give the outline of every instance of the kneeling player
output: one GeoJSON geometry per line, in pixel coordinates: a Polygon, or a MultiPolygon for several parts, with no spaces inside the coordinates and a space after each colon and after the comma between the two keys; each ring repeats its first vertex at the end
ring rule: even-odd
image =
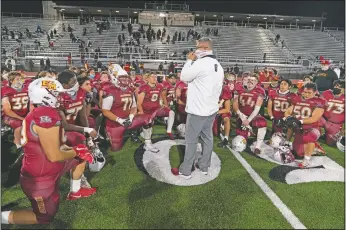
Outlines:
{"type": "Polygon", "coordinates": [[[118,87],[113,85],[109,85],[103,88],[102,111],[105,118],[107,118],[106,123],[106,131],[111,143],[111,150],[116,151],[120,150],[123,146],[123,137],[126,129],[133,130],[137,129],[145,125],[149,124],[152,115],[140,114],[142,115],[136,115],[137,109],[134,90],[129,86],[131,79],[124,70],[124,74],[119,72],[118,77],[118,87]]]}
{"type": "Polygon", "coordinates": [[[218,111],[214,121],[213,128],[214,135],[218,136],[218,134],[220,134],[222,142],[218,143],[218,147],[222,147],[224,148],[228,146],[228,140],[230,132],[231,126],[230,120],[231,118],[231,93],[229,89],[228,85],[224,85],[219,99],[219,111],[218,111]],[[221,125],[222,122],[223,124],[224,130],[223,134],[219,133],[219,132],[221,125]]]}
{"type": "Polygon", "coordinates": [[[342,129],[345,119],[345,93],[344,95],[345,87],[345,80],[336,80],[333,85],[334,86],[333,90],[327,90],[322,93],[322,97],[325,99],[327,103],[323,116],[320,121],[320,126],[324,128],[325,130],[326,143],[331,146],[334,146],[339,136],[338,134],[342,129]]]}
{"type": "Polygon", "coordinates": [[[55,80],[51,80],[48,84],[41,79],[38,79],[31,83],[29,90],[29,96],[31,101],[35,107],[23,120],[22,135],[21,142],[23,146],[24,154],[23,165],[21,170],[20,183],[24,193],[31,202],[32,210],[2,211],[2,224],[49,224],[54,218],[58,210],[60,201],[60,178],[67,172],[71,172],[71,189],[68,195],[67,200],[73,200],[91,196],[96,192],[96,188],[81,188],[81,176],[85,168],[85,161],[92,162],[93,158],[85,145],[78,145],[73,147],[69,147],[63,144],[63,131],[62,122],[57,109],[59,105],[57,97],[62,88],[61,84],[55,80]]]}
{"type": "MultiPolygon", "coordinates": [[[[146,114],[151,115],[151,120],[153,121],[155,117],[170,117],[175,113],[165,106],[161,106],[160,104],[162,89],[161,85],[157,84],[157,76],[153,73],[151,73],[147,80],[149,80],[147,84],[140,86],[138,96],[138,114],[146,114]]],[[[152,130],[152,122],[145,127],[143,127],[143,131],[145,142],[144,148],[149,151],[156,152],[160,151],[152,144],[151,140],[152,130]]],[[[173,116],[173,122],[172,119],[168,119],[167,129],[167,133],[169,136],[169,132],[172,128],[174,120],[173,116]]]]}
{"type": "Polygon", "coordinates": [[[262,116],[258,114],[261,108],[265,94],[264,89],[258,85],[258,74],[254,74],[248,77],[247,84],[242,87],[237,86],[235,91],[235,95],[233,105],[233,110],[237,113],[238,117],[237,122],[236,134],[242,136],[247,139],[251,133],[252,127],[258,128],[257,135],[257,140],[254,152],[256,154],[261,154],[260,146],[263,142],[266,132],[267,122],[262,116]]]}
{"type": "Polygon", "coordinates": [[[317,87],[315,83],[308,83],[304,85],[304,90],[302,96],[297,96],[292,100],[292,104],[285,113],[285,120],[288,127],[295,131],[295,135],[293,145],[293,149],[298,156],[304,156],[304,161],[298,165],[302,168],[309,166],[311,156],[316,146],[320,133],[318,124],[323,115],[326,102],[323,98],[316,97],[317,87]]]}
{"type": "Polygon", "coordinates": [[[4,123],[10,126],[14,131],[14,142],[19,150],[20,146],[20,128],[22,124],[22,120],[24,119],[27,114],[29,110],[28,108],[29,102],[27,87],[24,86],[24,80],[19,72],[10,72],[8,75],[9,86],[5,86],[1,88],[2,103],[4,114],[4,120],[3,118],[4,123]]]}
{"type": "Polygon", "coordinates": [[[178,81],[176,85],[175,92],[177,103],[178,110],[177,114],[177,118],[178,124],[185,124],[186,122],[187,114],[185,110],[186,102],[187,98],[187,94],[188,86],[185,82],[181,81],[178,81]]]}
{"type": "MultiPolygon", "coordinates": [[[[174,107],[175,99],[175,92],[176,78],[177,78],[176,74],[170,73],[163,82],[162,85],[163,86],[162,95],[163,105],[172,109],[173,107],[174,107]]],[[[173,125],[174,121],[175,113],[173,110],[172,111],[169,116],[164,118],[165,122],[173,125]]],[[[173,137],[171,133],[172,132],[172,128],[170,124],[170,128],[169,130],[167,126],[167,133],[172,140],[173,138],[173,137]]]]}
{"type": "Polygon", "coordinates": [[[289,107],[291,104],[291,100],[297,95],[295,94],[290,92],[290,89],[292,85],[292,82],[288,79],[284,79],[279,82],[279,89],[277,90],[273,90],[269,92],[268,106],[267,108],[268,114],[272,123],[272,132],[282,132],[282,128],[278,126],[280,126],[279,121],[283,118],[286,111],[289,107]]]}

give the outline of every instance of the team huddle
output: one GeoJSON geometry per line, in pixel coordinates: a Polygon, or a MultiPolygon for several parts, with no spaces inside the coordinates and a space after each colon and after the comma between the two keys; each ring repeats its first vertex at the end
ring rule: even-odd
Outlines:
{"type": "MultiPolygon", "coordinates": [[[[67,197],[68,201],[91,196],[96,193],[96,189],[91,186],[83,174],[87,166],[91,172],[99,172],[105,164],[105,151],[101,151],[98,144],[101,139],[108,142],[112,151],[120,151],[123,147],[125,138],[128,134],[133,142],[141,142],[139,135],[144,139],[144,149],[154,154],[160,152],[152,142],[153,127],[158,118],[162,118],[166,126],[166,136],[173,140],[178,136],[183,137],[187,115],[185,109],[189,85],[179,79],[179,74],[170,73],[160,84],[156,72],[148,72],[142,76],[131,76],[117,64],[110,64],[107,71],[97,73],[93,70],[81,71],[74,67],[55,75],[44,71],[35,79],[26,78],[19,72],[8,72],[2,79],[2,122],[14,130],[14,142],[21,155],[22,163],[19,181],[22,188],[32,205],[32,210],[6,212],[2,212],[3,222],[14,224],[46,224],[51,222],[58,210],[60,197],[59,184],[61,176],[68,171],[71,176],[71,189],[67,197]],[[171,133],[176,126],[178,135],[171,133]]],[[[259,155],[267,132],[267,121],[263,115],[263,107],[267,107],[268,116],[272,123],[272,143],[277,146],[290,145],[297,156],[303,156],[304,160],[298,166],[302,168],[308,167],[311,156],[317,151],[324,153],[318,142],[321,132],[320,128],[324,128],[327,145],[335,145],[344,135],[342,131],[344,120],[344,81],[335,81],[333,90],[328,90],[319,95],[315,85],[308,77],[303,87],[297,94],[291,92],[292,82],[286,79],[280,79],[276,73],[267,89],[262,88],[259,79],[260,73],[244,72],[238,82],[235,73],[225,73],[224,83],[219,102],[219,109],[213,125],[214,135],[222,137],[218,147],[228,147],[231,128],[232,116],[236,117],[236,136],[230,145],[237,151],[244,151],[249,136],[256,139],[254,153],[259,155]],[[289,142],[294,137],[293,143],[289,142]]]]}

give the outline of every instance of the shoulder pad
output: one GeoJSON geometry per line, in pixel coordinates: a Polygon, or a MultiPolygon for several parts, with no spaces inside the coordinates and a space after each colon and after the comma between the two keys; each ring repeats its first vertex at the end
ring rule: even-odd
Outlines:
{"type": "Polygon", "coordinates": [[[142,85],[139,87],[138,95],[139,94],[143,92],[146,92],[147,91],[149,86],[146,84],[142,85]]]}
{"type": "Polygon", "coordinates": [[[36,125],[43,128],[50,128],[55,126],[59,126],[61,123],[61,118],[57,110],[53,108],[47,107],[42,106],[42,107],[35,108],[32,112],[33,114],[33,120],[34,120],[36,125]]]}
{"type": "Polygon", "coordinates": [[[7,97],[12,95],[16,93],[17,93],[17,91],[9,86],[6,86],[2,88],[1,91],[1,97],[7,97]]]}

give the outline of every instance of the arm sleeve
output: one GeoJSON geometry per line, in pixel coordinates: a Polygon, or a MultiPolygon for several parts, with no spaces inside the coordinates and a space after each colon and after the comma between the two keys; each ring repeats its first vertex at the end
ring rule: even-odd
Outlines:
{"type": "Polygon", "coordinates": [[[113,104],[114,99],[113,96],[109,96],[105,98],[102,100],[102,109],[109,110],[110,110],[113,104]]]}
{"type": "Polygon", "coordinates": [[[198,66],[199,62],[192,62],[192,60],[188,60],[185,64],[181,72],[181,76],[180,78],[181,80],[186,82],[190,82],[195,79],[198,75],[200,71],[200,67],[198,66]]]}

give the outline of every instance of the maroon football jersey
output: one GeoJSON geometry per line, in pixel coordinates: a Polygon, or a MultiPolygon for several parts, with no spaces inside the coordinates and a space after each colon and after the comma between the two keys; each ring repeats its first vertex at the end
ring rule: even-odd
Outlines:
{"type": "MultiPolygon", "coordinates": [[[[294,116],[299,120],[311,117],[315,108],[325,108],[326,102],[323,98],[318,97],[314,97],[309,99],[305,99],[301,96],[297,96],[291,100],[291,102],[293,106],[293,111],[292,116],[294,116]]],[[[303,129],[318,128],[319,124],[318,120],[317,122],[310,124],[303,124],[303,129]]]]}
{"type": "Polygon", "coordinates": [[[156,86],[152,87],[151,87],[147,84],[141,86],[140,85],[138,94],[140,94],[144,91],[145,95],[142,106],[144,113],[149,113],[153,112],[161,107],[160,102],[160,96],[163,89],[161,85],[160,84],[156,84],[156,86]]]}
{"type": "MultiPolygon", "coordinates": [[[[132,88],[128,87],[128,88],[124,90],[114,86],[110,87],[104,91],[104,98],[111,96],[113,97],[113,103],[110,111],[118,117],[122,118],[126,118],[130,115],[130,111],[132,107],[134,95],[134,92],[132,88]]],[[[111,125],[115,122],[108,119],[106,125],[111,125]]]]}
{"type": "Polygon", "coordinates": [[[281,94],[280,95],[279,90],[273,90],[269,92],[269,97],[272,101],[272,107],[273,117],[278,120],[284,117],[284,114],[291,104],[291,100],[297,95],[291,92],[290,92],[286,94],[281,94]]]}
{"type": "Polygon", "coordinates": [[[334,123],[340,124],[344,122],[345,120],[345,96],[343,93],[341,96],[337,97],[332,93],[332,90],[327,90],[322,93],[322,97],[326,100],[326,105],[325,110],[323,115],[326,120],[331,122],[334,123]]]}
{"type": "Polygon", "coordinates": [[[167,97],[166,95],[167,103],[170,104],[170,102],[174,100],[175,96],[175,86],[173,85],[168,81],[164,81],[162,84],[163,88],[163,90],[166,90],[167,92],[167,97]]]}
{"type": "Polygon", "coordinates": [[[56,178],[55,178],[63,169],[65,165],[65,162],[51,162],[47,157],[44,150],[41,145],[39,137],[34,132],[32,128],[32,124],[44,128],[50,128],[55,126],[59,126],[60,132],[60,136],[59,140],[51,140],[54,141],[59,141],[61,146],[64,141],[64,131],[61,124],[61,118],[59,115],[57,110],[49,107],[42,106],[35,108],[27,115],[23,121],[21,143],[23,147],[24,155],[23,164],[21,170],[21,174],[26,177],[34,178],[38,181],[46,181],[51,180],[53,183],[56,178]]]}
{"type": "Polygon", "coordinates": [[[222,102],[222,107],[220,109],[225,107],[224,102],[231,99],[232,95],[228,85],[224,85],[222,89],[221,94],[219,98],[219,102],[222,102]]]}
{"type": "Polygon", "coordinates": [[[22,91],[18,91],[11,87],[7,86],[3,87],[2,86],[1,93],[2,98],[4,97],[8,97],[9,101],[10,102],[12,111],[16,113],[18,115],[22,117],[25,117],[29,111],[28,104],[29,104],[28,89],[27,87],[23,87],[22,91]]]}
{"type": "Polygon", "coordinates": [[[185,82],[181,81],[180,81],[176,83],[176,88],[178,88],[182,91],[181,92],[180,100],[186,104],[187,94],[188,86],[185,82]]]}
{"type": "Polygon", "coordinates": [[[272,86],[270,83],[267,89],[268,95],[273,91],[277,91],[280,87],[278,83],[277,86],[272,86]]]}
{"type": "Polygon", "coordinates": [[[247,116],[250,116],[256,104],[257,99],[260,97],[264,98],[265,96],[265,92],[263,88],[258,86],[257,86],[253,89],[251,91],[247,90],[242,87],[236,86],[236,88],[235,93],[239,95],[238,99],[239,101],[239,108],[241,112],[247,116]]]}
{"type": "Polygon", "coordinates": [[[80,88],[75,95],[71,96],[71,95],[67,93],[63,93],[60,95],[63,99],[64,102],[62,106],[63,106],[63,110],[62,111],[64,112],[66,119],[67,122],[71,124],[75,124],[76,123],[76,119],[79,112],[83,107],[83,102],[85,101],[86,97],[86,92],[82,89],[80,88]]]}

